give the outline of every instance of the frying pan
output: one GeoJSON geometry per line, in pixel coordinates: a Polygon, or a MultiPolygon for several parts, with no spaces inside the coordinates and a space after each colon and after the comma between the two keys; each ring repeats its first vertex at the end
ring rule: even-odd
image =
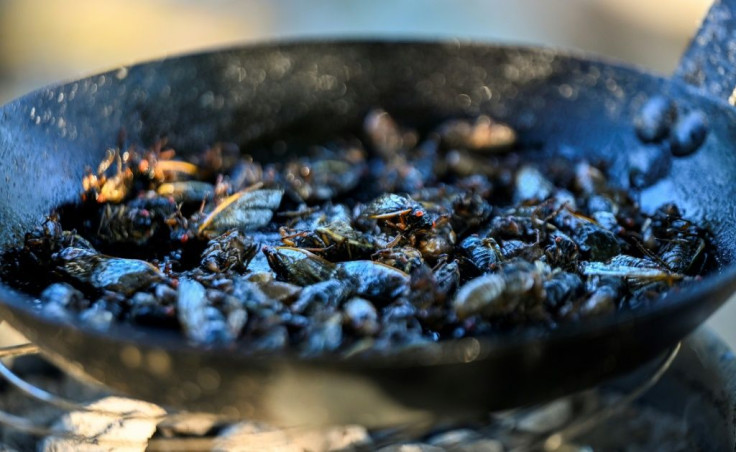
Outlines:
{"type": "Polygon", "coordinates": [[[648,99],[659,94],[675,101],[680,112],[701,111],[708,120],[708,134],[702,146],[692,155],[674,159],[657,181],[640,192],[642,205],[649,210],[668,200],[678,203],[689,218],[705,223],[712,232],[717,269],[703,281],[648,308],[562,326],[554,331],[529,330],[504,336],[451,341],[371,359],[298,358],[293,356],[253,357],[244,350],[206,349],[186,343],[179,335],[121,324],[101,332],[77,322],[47,318],[34,311],[31,297],[0,285],[0,314],[65,369],[91,377],[124,394],[159,403],[287,424],[354,422],[375,425],[418,419],[426,415],[487,412],[541,401],[595,385],[652,359],[697,327],[736,290],[736,110],[727,102],[736,84],[733,41],[735,0],[722,0],[712,8],[672,79],[667,79],[633,68],[550,49],[449,42],[333,41],[269,43],[161,60],[119,69],[33,92],[0,108],[0,250],[22,243],[23,234],[37,225],[54,206],[78,199],[83,167],[96,165],[124,128],[132,142],[146,145],[164,134],[183,157],[215,141],[232,141],[264,161],[277,158],[259,145],[283,136],[308,141],[359,129],[364,114],[373,107],[383,107],[400,122],[423,128],[449,117],[489,114],[516,127],[524,145],[540,147],[543,157],[558,153],[610,162],[615,180],[628,183],[628,153],[657,149],[637,140],[632,120],[648,99]]]}

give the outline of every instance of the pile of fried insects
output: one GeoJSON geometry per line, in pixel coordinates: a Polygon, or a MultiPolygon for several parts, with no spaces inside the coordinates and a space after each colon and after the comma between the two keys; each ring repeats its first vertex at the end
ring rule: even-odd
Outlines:
{"type": "MultiPolygon", "coordinates": [[[[3,279],[36,296],[42,312],[104,329],[114,321],[181,331],[190,342],[206,346],[235,347],[254,352],[295,351],[307,357],[331,352],[346,355],[415,346],[447,339],[496,334],[531,327],[552,329],[563,323],[648,306],[677,285],[696,279],[705,259],[706,231],[686,219],[674,204],[663,205],[649,216],[641,211],[632,194],[608,183],[603,166],[557,157],[528,161],[513,129],[486,116],[448,120],[425,135],[401,126],[385,111],[373,110],[365,117],[363,138],[343,137],[318,146],[306,147],[276,163],[260,163],[241,153],[235,145],[219,144],[183,161],[162,140],[146,151],[133,146],[109,151],[97,170],[89,169],[82,179],[82,201],[59,208],[25,238],[24,247],[4,256],[3,279]]],[[[288,156],[282,141],[273,146],[288,156]]]]}

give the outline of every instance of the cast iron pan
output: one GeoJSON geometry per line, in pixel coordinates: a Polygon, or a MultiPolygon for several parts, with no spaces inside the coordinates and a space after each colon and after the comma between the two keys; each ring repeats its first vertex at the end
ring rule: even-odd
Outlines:
{"type": "MultiPolygon", "coordinates": [[[[533,330],[492,339],[466,339],[372,360],[343,359],[252,358],[243,350],[207,350],[188,344],[177,335],[119,325],[106,332],[42,317],[31,309],[31,298],[0,285],[0,314],[64,367],[92,377],[125,394],[160,403],[290,424],[333,422],[360,422],[371,425],[401,422],[428,413],[452,414],[494,410],[532,403],[591,386],[655,357],[701,324],[736,288],[736,110],[726,101],[736,86],[732,41],[734,0],[723,0],[713,8],[672,80],[627,67],[546,49],[456,43],[351,41],[264,44],[156,61],[117,70],[37,91],[0,108],[0,250],[17,244],[54,206],[78,199],[83,167],[96,165],[124,127],[131,141],[144,145],[165,134],[181,156],[200,151],[209,143],[228,140],[257,155],[258,144],[283,136],[311,140],[358,128],[365,113],[373,107],[384,107],[401,122],[423,128],[450,116],[489,114],[516,127],[525,143],[541,145],[544,156],[559,152],[609,160],[622,184],[628,181],[627,153],[652,151],[657,145],[644,145],[634,136],[633,118],[647,99],[660,94],[674,100],[681,113],[696,110],[707,116],[709,132],[702,147],[690,156],[674,159],[653,185],[641,192],[642,203],[649,210],[668,200],[678,203],[690,218],[706,223],[714,235],[716,271],[694,287],[648,309],[567,325],[549,333],[533,330]]],[[[255,157],[274,159],[266,151],[255,157]]]]}

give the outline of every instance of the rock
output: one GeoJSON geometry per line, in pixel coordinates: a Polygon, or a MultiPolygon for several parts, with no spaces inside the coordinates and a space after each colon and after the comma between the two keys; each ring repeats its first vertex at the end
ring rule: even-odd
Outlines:
{"type": "Polygon", "coordinates": [[[212,450],[218,452],[224,452],[232,450],[237,450],[240,452],[258,452],[268,450],[278,450],[284,452],[301,452],[304,450],[291,441],[291,440],[283,430],[274,429],[262,424],[254,422],[242,422],[224,429],[215,440],[212,450]]]}
{"type": "Polygon", "coordinates": [[[445,452],[444,448],[439,447],[428,444],[420,443],[410,443],[408,444],[390,445],[377,450],[377,452],[445,452]]]}
{"type": "Polygon", "coordinates": [[[166,414],[163,408],[153,404],[131,399],[116,397],[107,397],[87,405],[86,408],[112,412],[121,414],[107,414],[94,411],[75,411],[65,414],[54,424],[53,428],[66,431],[85,438],[95,437],[94,443],[84,440],[73,439],[57,436],[49,436],[42,441],[38,449],[44,452],[105,451],[145,452],[149,440],[156,430],[156,426],[160,417],[166,414]],[[142,417],[121,419],[121,415],[132,412],[142,417]]]}
{"type": "Polygon", "coordinates": [[[315,429],[289,432],[292,442],[302,450],[315,452],[324,451],[349,451],[354,449],[359,446],[364,448],[372,443],[371,439],[365,427],[356,425],[349,425],[347,426],[339,426],[322,429],[315,429]]]}
{"type": "Polygon", "coordinates": [[[340,426],[317,429],[295,429],[279,430],[260,423],[250,422],[241,422],[225,429],[215,440],[215,451],[237,450],[243,452],[269,450],[276,450],[290,452],[323,452],[339,450],[346,451],[352,450],[357,446],[365,447],[371,444],[370,436],[364,427],[355,425],[340,426]]]}
{"type": "Polygon", "coordinates": [[[480,434],[474,430],[468,429],[457,429],[448,431],[432,436],[428,441],[429,444],[442,447],[448,447],[470,442],[480,438],[480,434]]]}
{"type": "Polygon", "coordinates": [[[221,418],[215,415],[206,413],[182,413],[169,416],[160,422],[157,427],[162,434],[169,437],[185,435],[186,436],[203,436],[206,434],[221,421],[221,418]]]}
{"type": "Polygon", "coordinates": [[[504,452],[504,447],[500,441],[492,439],[482,439],[456,445],[447,448],[447,452],[504,452]]]}

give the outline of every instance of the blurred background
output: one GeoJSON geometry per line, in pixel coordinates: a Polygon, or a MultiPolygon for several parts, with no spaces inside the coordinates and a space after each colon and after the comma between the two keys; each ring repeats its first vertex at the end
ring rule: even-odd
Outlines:
{"type": "MultiPolygon", "coordinates": [[[[483,41],[553,46],[575,49],[617,59],[665,74],[671,72],[712,0],[462,0],[384,0],[358,1],[330,0],[215,0],[207,2],[184,0],[0,0],[0,104],[48,83],[71,79],[118,66],[169,55],[258,41],[304,37],[358,36],[462,38],[483,41]]],[[[709,323],[736,348],[736,302],[732,300],[709,323]]]]}
{"type": "Polygon", "coordinates": [[[206,2],[186,0],[0,0],[0,102],[4,102],[35,88],[54,81],[73,78],[117,66],[168,55],[253,41],[311,36],[414,36],[470,39],[548,45],[578,49],[616,58],[665,73],[669,73],[712,0],[462,0],[382,0],[360,1],[323,0],[256,0],[252,1],[216,0],[206,2]]]}

